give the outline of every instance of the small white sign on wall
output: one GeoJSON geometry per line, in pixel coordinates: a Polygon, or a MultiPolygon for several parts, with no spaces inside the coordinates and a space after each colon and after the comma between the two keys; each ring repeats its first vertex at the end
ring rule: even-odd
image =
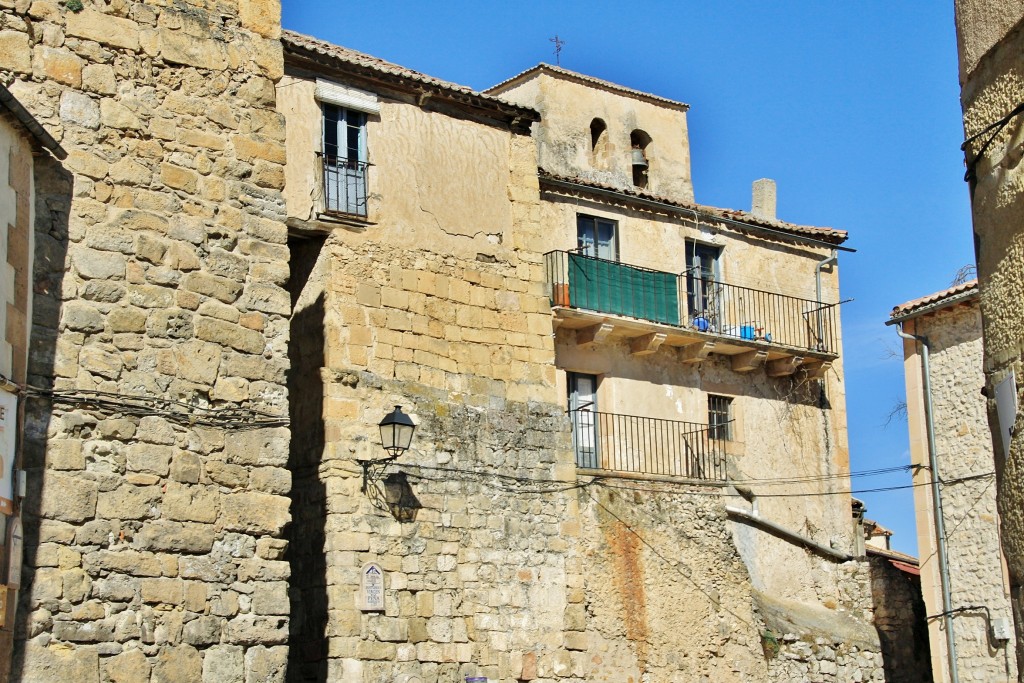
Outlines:
{"type": "Polygon", "coordinates": [[[361,611],[384,611],[384,573],[378,564],[370,562],[362,566],[361,573],[359,602],[361,611]]]}

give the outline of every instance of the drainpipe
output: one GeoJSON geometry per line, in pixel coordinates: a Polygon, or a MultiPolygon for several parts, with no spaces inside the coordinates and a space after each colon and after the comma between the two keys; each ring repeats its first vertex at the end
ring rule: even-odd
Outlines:
{"type": "Polygon", "coordinates": [[[937,541],[937,549],[942,596],[943,616],[946,633],[947,649],[951,679],[951,683],[959,683],[953,625],[946,539],[942,510],[941,493],[939,485],[930,383],[929,344],[927,337],[909,334],[903,331],[903,322],[896,326],[897,333],[901,338],[919,343],[921,347],[925,417],[932,492],[934,504],[934,519],[937,541]]]}
{"type": "Polygon", "coordinates": [[[837,251],[833,249],[830,256],[816,264],[816,271],[815,275],[816,279],[816,299],[819,306],[822,306],[822,290],[821,275],[823,268],[837,262],[837,251]]]}
{"type": "Polygon", "coordinates": [[[817,323],[817,334],[818,344],[822,344],[824,329],[823,331],[822,310],[823,305],[822,298],[822,284],[821,277],[823,268],[831,264],[837,263],[837,250],[833,249],[830,256],[821,261],[816,264],[815,272],[816,286],[816,295],[817,307],[816,311],[817,323]]]}

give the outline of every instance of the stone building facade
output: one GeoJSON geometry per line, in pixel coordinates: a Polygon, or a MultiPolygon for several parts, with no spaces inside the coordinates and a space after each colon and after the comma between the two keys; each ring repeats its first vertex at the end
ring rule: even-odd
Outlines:
{"type": "Polygon", "coordinates": [[[959,0],[955,3],[962,105],[966,138],[965,155],[968,172],[984,334],[984,369],[989,400],[988,412],[994,446],[1003,549],[1007,562],[1017,635],[1018,671],[1024,671],[1024,474],[1024,430],[1014,429],[1020,400],[1019,379],[1024,371],[1022,364],[1024,317],[1019,294],[1024,277],[1024,259],[1020,258],[1024,237],[1024,193],[1021,188],[1021,104],[1024,100],[1024,3],[993,0],[959,0]],[[1002,412],[997,403],[997,394],[1004,396],[1002,412]]]}
{"type": "Polygon", "coordinates": [[[0,80],[67,151],[67,160],[36,169],[32,345],[27,372],[24,454],[28,493],[24,506],[25,554],[13,679],[25,681],[284,680],[289,613],[288,576],[282,533],[290,518],[287,455],[287,423],[288,261],[283,194],[284,120],[274,107],[275,85],[282,71],[278,4],[272,0],[208,3],[32,3],[0,2],[0,80]]]}
{"type": "Polygon", "coordinates": [[[286,194],[292,256],[292,410],[293,532],[289,549],[293,589],[290,676],[297,681],[456,681],[475,674],[493,681],[752,680],[881,680],[884,674],[872,613],[869,565],[855,558],[849,488],[834,252],[846,238],[842,231],[790,225],[776,219],[770,190],[758,216],[693,204],[684,105],[551,67],[541,67],[481,94],[311,37],[284,32],[285,75],[278,87],[278,108],[287,120],[286,194]],[[385,470],[374,424],[398,403],[418,424],[413,448],[385,470]],[[580,298],[588,277],[639,279],[632,304],[580,298]],[[715,248],[723,254],[698,299],[707,317],[692,312],[686,262],[715,248]],[[619,252],[586,266],[574,258],[584,240],[608,243],[614,231],[619,252]],[[367,605],[363,573],[380,570],[384,578],[384,605],[367,605]],[[754,291],[773,296],[791,318],[758,312],[754,291]],[[743,280],[743,307],[725,295],[728,276],[743,280]],[[721,401],[717,434],[709,436],[710,394],[721,401]],[[631,428],[638,435],[627,463],[622,438],[631,428]],[[634,149],[640,152],[648,171],[635,172],[634,149]],[[791,482],[814,476],[812,488],[791,482]]]}
{"type": "Polygon", "coordinates": [[[778,221],[772,183],[759,181],[752,213],[694,204],[684,104],[551,67],[538,67],[484,94],[280,28],[280,6],[272,0],[174,3],[57,3],[0,0],[0,79],[68,153],[35,168],[32,346],[24,385],[25,552],[12,679],[24,681],[460,681],[475,674],[496,681],[880,681],[885,673],[873,616],[869,566],[857,553],[850,508],[836,261],[846,233],[778,221]],[[376,422],[397,404],[418,424],[413,448],[395,463],[383,463],[376,422]]]}
{"type": "Polygon", "coordinates": [[[950,622],[953,626],[956,668],[963,679],[994,681],[1014,680],[1017,676],[1015,641],[1009,640],[1012,617],[1008,583],[999,538],[1000,516],[997,511],[991,436],[986,419],[985,376],[983,372],[982,323],[977,280],[894,307],[891,321],[924,342],[904,338],[907,407],[919,553],[921,557],[921,587],[929,616],[931,665],[934,681],[952,680],[945,626],[941,571],[946,571],[950,594],[950,622]],[[936,503],[930,483],[934,475],[942,483],[940,507],[946,542],[946,567],[942,562],[937,543],[936,503]],[[922,353],[928,352],[931,410],[928,414],[922,353]],[[932,424],[937,472],[931,472],[928,437],[928,419],[932,424]]]}

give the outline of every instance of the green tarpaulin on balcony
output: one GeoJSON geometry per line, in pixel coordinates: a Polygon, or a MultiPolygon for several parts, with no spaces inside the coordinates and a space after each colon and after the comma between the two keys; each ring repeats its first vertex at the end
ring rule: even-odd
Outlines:
{"type": "Polygon", "coordinates": [[[570,253],[569,258],[569,298],[571,306],[612,314],[626,316],[673,325],[679,325],[678,287],[676,274],[641,269],[623,264],[570,253]]]}

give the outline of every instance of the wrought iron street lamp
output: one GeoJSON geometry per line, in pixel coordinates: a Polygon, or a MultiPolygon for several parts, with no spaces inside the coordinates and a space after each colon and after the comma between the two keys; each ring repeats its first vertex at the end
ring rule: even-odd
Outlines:
{"type": "Polygon", "coordinates": [[[396,459],[409,449],[414,431],[416,426],[408,415],[402,412],[401,406],[396,405],[395,410],[387,415],[379,424],[382,448],[390,455],[389,461],[396,459]]]}

